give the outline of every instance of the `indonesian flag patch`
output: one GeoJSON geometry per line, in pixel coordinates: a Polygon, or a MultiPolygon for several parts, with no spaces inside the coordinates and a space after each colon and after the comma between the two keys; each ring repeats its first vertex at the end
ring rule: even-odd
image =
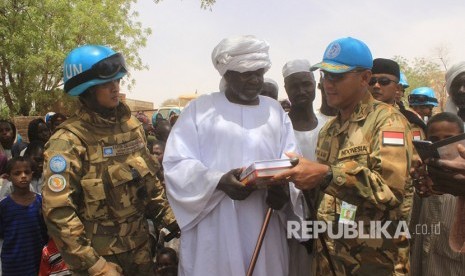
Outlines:
{"type": "Polygon", "coordinates": [[[383,131],[382,135],[383,145],[399,145],[403,146],[405,144],[404,141],[404,134],[403,132],[389,131],[383,131]]]}
{"type": "Polygon", "coordinates": [[[421,132],[418,130],[416,130],[412,132],[413,140],[421,140],[421,132]]]}

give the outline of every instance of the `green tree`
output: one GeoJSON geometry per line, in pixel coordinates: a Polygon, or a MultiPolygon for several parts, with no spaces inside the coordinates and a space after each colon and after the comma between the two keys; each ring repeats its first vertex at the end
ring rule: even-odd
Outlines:
{"type": "MultiPolygon", "coordinates": [[[[150,29],[142,27],[141,23],[137,21],[138,14],[131,9],[136,0],[103,0],[99,1],[87,0],[74,1],[68,0],[0,0],[0,92],[4,96],[0,98],[0,107],[6,105],[9,110],[9,116],[18,115],[43,114],[50,110],[59,103],[67,108],[73,106],[73,102],[62,91],[62,63],[67,53],[78,45],[91,44],[101,44],[108,45],[118,51],[122,52],[130,69],[140,70],[146,67],[142,62],[138,54],[138,49],[145,46],[147,36],[151,33],[150,29]]],[[[135,81],[130,80],[128,86],[135,81]]]]}
{"type": "Polygon", "coordinates": [[[393,58],[400,66],[401,70],[407,77],[409,85],[405,92],[404,99],[405,101],[413,89],[420,87],[431,87],[435,91],[441,111],[444,109],[445,101],[447,94],[445,91],[445,81],[444,77],[445,73],[442,69],[442,65],[440,65],[435,61],[425,58],[414,58],[412,61],[400,56],[397,56],[393,58]]]}
{"type": "MultiPolygon", "coordinates": [[[[216,2],[216,0],[202,0],[200,1],[201,3],[201,8],[205,9],[209,8],[210,10],[211,8],[216,2]]],[[[158,3],[162,1],[163,0],[154,0],[155,3],[158,3]]]]}

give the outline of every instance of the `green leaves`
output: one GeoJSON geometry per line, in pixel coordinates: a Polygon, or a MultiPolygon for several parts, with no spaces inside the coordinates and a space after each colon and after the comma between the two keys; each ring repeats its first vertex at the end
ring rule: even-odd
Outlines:
{"type": "MultiPolygon", "coordinates": [[[[444,106],[446,96],[447,96],[444,88],[445,84],[444,72],[439,64],[429,59],[423,58],[415,58],[412,60],[407,60],[405,57],[397,56],[393,58],[400,66],[401,70],[406,76],[410,87],[405,90],[404,101],[413,89],[420,87],[430,87],[434,90],[439,101],[440,106],[441,110],[444,106]]],[[[407,102],[404,103],[408,106],[407,102]]]]}
{"type": "Polygon", "coordinates": [[[136,0],[82,0],[78,1],[66,0],[17,1],[13,0],[1,0],[0,5],[0,95],[0,106],[7,106],[9,110],[9,115],[27,115],[31,113],[43,115],[60,101],[64,101],[65,106],[73,106],[73,101],[62,92],[62,67],[63,61],[69,51],[78,46],[86,44],[102,44],[107,45],[122,53],[125,57],[130,70],[139,70],[146,67],[138,55],[138,50],[146,45],[147,37],[151,33],[150,29],[142,27],[141,23],[137,21],[137,14],[131,9],[136,0]]]}

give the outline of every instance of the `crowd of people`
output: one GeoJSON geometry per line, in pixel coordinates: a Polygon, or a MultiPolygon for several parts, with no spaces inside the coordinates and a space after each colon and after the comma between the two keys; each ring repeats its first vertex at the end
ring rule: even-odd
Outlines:
{"type": "Polygon", "coordinates": [[[454,65],[445,74],[448,97],[445,113],[438,110],[439,103],[432,87],[415,87],[405,100],[404,93],[409,84],[398,63],[391,59],[373,57],[368,46],[358,39],[347,37],[332,41],[324,52],[322,61],[313,65],[306,59],[292,59],[283,65],[282,72],[287,100],[279,101],[277,81],[264,77],[271,64],[268,42],[253,36],[237,36],[223,39],[212,51],[212,63],[221,76],[220,91],[199,97],[182,110],[171,110],[167,119],[156,112],[151,119],[141,112],[134,115],[126,104],[119,101],[120,81],[127,73],[124,57],[107,46],[87,45],[74,48],[64,60],[64,92],[79,99],[80,107],[72,117],[52,112],[29,123],[26,140],[20,136],[11,120],[0,120],[0,227],[2,275],[247,275],[280,276],[327,275],[465,275],[465,143],[454,146],[455,159],[451,160],[438,155],[424,160],[418,155],[413,141],[443,142],[464,133],[465,107],[465,62],[454,65]],[[265,188],[243,184],[240,177],[244,168],[256,160],[292,159],[293,166],[272,176],[265,188]],[[298,237],[289,234],[289,222],[325,222],[328,228],[320,236],[298,237]],[[387,235],[369,237],[340,235],[336,239],[333,234],[357,223],[369,230],[372,222],[379,222],[387,235]],[[318,88],[321,94],[321,107],[313,106],[318,88]],[[403,233],[397,233],[402,224],[408,226],[403,233]]]}

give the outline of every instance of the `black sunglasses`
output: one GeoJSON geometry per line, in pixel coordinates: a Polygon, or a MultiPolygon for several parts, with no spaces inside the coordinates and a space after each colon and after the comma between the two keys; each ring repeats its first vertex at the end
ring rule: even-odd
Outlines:
{"type": "Polygon", "coordinates": [[[437,99],[436,98],[432,98],[424,95],[409,95],[408,98],[409,103],[424,103],[431,102],[438,103],[437,99]]]}
{"type": "Polygon", "coordinates": [[[124,58],[120,53],[116,53],[94,64],[90,69],[83,72],[73,77],[66,82],[64,88],[65,91],[68,91],[81,84],[94,79],[108,79],[112,78],[121,72],[126,74],[127,70],[124,58]]]}
{"type": "Polygon", "coordinates": [[[382,86],[386,86],[388,85],[392,82],[397,83],[397,82],[386,77],[382,77],[376,78],[378,77],[372,77],[369,82],[369,86],[373,86],[377,83],[378,83],[382,86]]]}
{"type": "Polygon", "coordinates": [[[359,73],[365,71],[365,70],[360,69],[356,70],[358,69],[342,73],[334,73],[321,70],[320,71],[320,75],[323,80],[327,80],[332,82],[336,82],[342,80],[347,75],[345,74],[354,73],[359,73]]]}

